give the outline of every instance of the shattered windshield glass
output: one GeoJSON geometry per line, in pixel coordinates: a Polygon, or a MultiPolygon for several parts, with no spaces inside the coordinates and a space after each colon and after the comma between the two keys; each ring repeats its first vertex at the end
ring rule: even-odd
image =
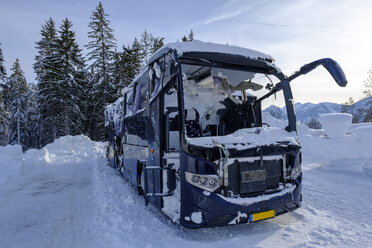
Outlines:
{"type": "Polygon", "coordinates": [[[259,73],[221,68],[217,68],[206,66],[183,64],[182,67],[183,76],[185,120],[187,135],[189,137],[195,137],[224,135],[241,128],[247,128],[260,125],[256,119],[257,114],[253,108],[253,103],[260,97],[268,93],[273,85],[279,81],[276,77],[259,73]],[[226,119],[236,120],[236,127],[232,128],[226,119]]]}

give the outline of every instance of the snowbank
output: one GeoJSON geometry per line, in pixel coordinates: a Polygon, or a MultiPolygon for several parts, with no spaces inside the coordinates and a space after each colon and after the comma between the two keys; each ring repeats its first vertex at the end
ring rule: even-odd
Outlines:
{"type": "MultiPolygon", "coordinates": [[[[305,124],[299,123],[298,126],[298,132],[302,149],[303,159],[309,161],[328,162],[333,160],[367,158],[372,158],[372,123],[363,123],[350,125],[349,129],[342,129],[341,131],[344,135],[334,139],[327,137],[326,132],[322,129],[310,129],[305,124]],[[346,134],[344,133],[348,130],[346,134]]],[[[283,128],[286,124],[286,122],[276,119],[266,112],[263,117],[266,123],[267,122],[272,126],[277,126],[283,128]]],[[[338,115],[334,119],[343,118],[338,115]]]]}
{"type": "Polygon", "coordinates": [[[23,160],[22,155],[22,147],[19,145],[15,145],[11,146],[9,145],[4,147],[0,147],[0,184],[4,183],[5,182],[7,178],[11,178],[19,172],[19,167],[23,160]]]}
{"type": "Polygon", "coordinates": [[[31,149],[23,154],[21,146],[16,145],[10,146],[0,147],[0,184],[1,184],[14,177],[22,173],[25,168],[25,164],[27,164],[27,168],[40,166],[53,165],[73,164],[85,161],[93,161],[104,154],[104,143],[94,142],[84,135],[79,135],[77,136],[67,136],[59,138],[52,143],[39,150],[35,149],[31,149]]]}
{"type": "Polygon", "coordinates": [[[102,154],[104,143],[95,142],[91,141],[87,136],[81,135],[77,136],[65,136],[60,138],[56,140],[52,143],[47,145],[40,150],[32,149],[27,151],[24,155],[25,160],[32,164],[46,165],[53,164],[62,164],[85,161],[88,160],[93,160],[102,154]]]}

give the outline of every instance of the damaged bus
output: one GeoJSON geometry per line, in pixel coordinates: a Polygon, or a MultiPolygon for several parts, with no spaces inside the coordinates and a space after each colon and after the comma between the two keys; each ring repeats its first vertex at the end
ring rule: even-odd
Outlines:
{"type": "Polygon", "coordinates": [[[301,207],[302,195],[301,147],[298,140],[295,111],[290,82],[299,76],[308,73],[320,65],[324,66],[339,86],[346,87],[347,81],[341,68],[334,60],[327,58],[318,60],[303,66],[290,76],[285,76],[274,63],[273,57],[257,51],[233,46],[194,41],[190,42],[168,44],[159,49],[152,57],[146,67],[129,86],[122,91],[123,95],[117,101],[106,108],[106,136],[109,144],[107,154],[111,166],[117,168],[126,180],[135,186],[139,195],[143,195],[146,204],[150,203],[174,221],[188,228],[211,227],[253,222],[274,217],[301,207]],[[266,100],[279,97],[286,108],[288,124],[285,128],[271,127],[263,118],[263,110],[266,100]]]}

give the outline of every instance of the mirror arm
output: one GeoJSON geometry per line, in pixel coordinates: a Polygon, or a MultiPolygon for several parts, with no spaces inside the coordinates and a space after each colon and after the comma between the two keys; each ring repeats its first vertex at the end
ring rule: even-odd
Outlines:
{"type": "Polygon", "coordinates": [[[308,73],[316,68],[320,65],[321,65],[328,71],[339,86],[344,87],[348,84],[347,83],[346,77],[343,71],[337,62],[332,59],[328,58],[323,58],[304,65],[297,71],[287,78],[288,82],[289,82],[301,75],[304,75],[308,73]]]}

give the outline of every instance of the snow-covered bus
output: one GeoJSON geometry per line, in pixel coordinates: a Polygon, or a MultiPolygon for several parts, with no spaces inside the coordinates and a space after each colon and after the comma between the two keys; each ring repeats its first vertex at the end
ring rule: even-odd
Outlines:
{"type": "Polygon", "coordinates": [[[188,228],[196,228],[248,223],[270,218],[296,209],[301,206],[302,194],[301,148],[298,139],[294,106],[290,83],[295,78],[309,72],[320,65],[324,66],[340,86],[346,86],[347,82],[344,73],[338,64],[332,59],[321,59],[305,65],[289,77],[285,76],[275,64],[272,57],[258,51],[227,45],[223,45],[195,41],[182,43],[173,43],[165,45],[154,54],[146,67],[123,92],[123,96],[106,108],[106,130],[109,145],[107,155],[110,165],[118,169],[125,178],[138,189],[138,194],[143,195],[146,204],[150,203],[174,221],[188,228]],[[275,99],[286,108],[288,124],[285,128],[274,127],[265,122],[263,108],[270,105],[275,99]]]}

